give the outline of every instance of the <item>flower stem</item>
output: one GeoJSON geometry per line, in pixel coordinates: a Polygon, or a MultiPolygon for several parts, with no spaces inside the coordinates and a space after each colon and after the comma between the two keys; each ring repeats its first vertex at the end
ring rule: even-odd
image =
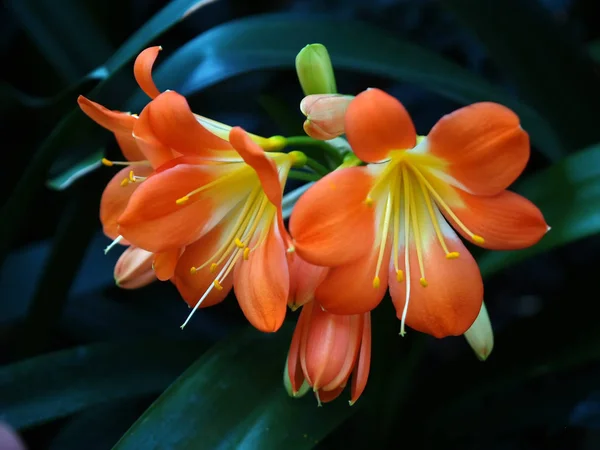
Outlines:
{"type": "Polygon", "coordinates": [[[294,170],[293,169],[289,171],[288,177],[294,179],[306,181],[317,181],[323,177],[319,174],[302,171],[296,170],[294,170]]]}
{"type": "Polygon", "coordinates": [[[340,165],[343,161],[343,157],[336,148],[330,145],[326,142],[321,140],[314,139],[308,136],[293,136],[291,137],[286,137],[286,146],[296,146],[306,148],[320,149],[325,153],[329,155],[340,165]]]}
{"type": "Polygon", "coordinates": [[[319,175],[324,176],[330,173],[330,169],[329,171],[325,166],[321,164],[317,161],[311,158],[307,158],[306,165],[306,166],[310,168],[319,175]]]}

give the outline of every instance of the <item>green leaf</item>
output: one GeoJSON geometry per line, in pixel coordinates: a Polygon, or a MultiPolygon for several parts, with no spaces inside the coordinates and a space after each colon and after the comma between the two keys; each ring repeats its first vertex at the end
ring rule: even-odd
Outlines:
{"type": "MultiPolygon", "coordinates": [[[[101,128],[79,110],[73,97],[73,108],[56,126],[48,138],[36,152],[9,199],[0,212],[0,267],[11,244],[27,216],[28,210],[22,205],[30,205],[46,181],[48,173],[61,152],[72,149],[76,143],[85,143],[94,151],[102,136],[109,136],[101,128]]],[[[89,94],[92,99],[102,102],[103,95],[110,90],[115,73],[133,58],[152,40],[188,15],[215,0],[194,1],[190,0],[176,0],[171,2],[135,33],[110,59],[105,65],[93,72],[103,74],[104,78],[89,94]]],[[[89,153],[81,158],[86,158],[89,153]]]]}
{"type": "Polygon", "coordinates": [[[96,23],[93,12],[89,10],[89,2],[83,2],[72,0],[62,0],[59,7],[54,0],[9,0],[8,5],[40,51],[68,83],[72,83],[90,71],[109,56],[112,52],[111,44],[105,34],[96,23]]]}
{"type": "Polygon", "coordinates": [[[101,160],[104,154],[104,149],[101,149],[96,152],[91,154],[84,159],[76,163],[57,176],[47,181],[47,186],[52,189],[57,190],[63,190],[71,186],[77,180],[102,166],[101,160]]]}
{"type": "Polygon", "coordinates": [[[576,153],[547,169],[531,176],[516,186],[516,190],[537,205],[542,211],[551,229],[539,243],[527,249],[507,252],[487,252],[478,261],[483,275],[488,276],[510,265],[537,254],[545,252],[554,248],[600,232],[600,143],[588,149],[576,153]]]}
{"type": "Polygon", "coordinates": [[[516,83],[521,97],[545,117],[564,146],[572,151],[597,143],[600,138],[597,119],[600,115],[600,84],[588,57],[559,25],[551,15],[549,10],[536,0],[510,0],[496,1],[448,0],[442,3],[454,12],[476,35],[487,48],[492,58],[516,83]]]}
{"type": "Polygon", "coordinates": [[[242,448],[279,449],[310,449],[357,409],[340,400],[319,409],[313,396],[308,395],[300,399],[292,399],[286,394],[281,377],[291,336],[291,327],[285,326],[275,335],[266,335],[251,328],[220,343],[202,357],[168,388],[120,440],[113,450],[144,449],[238,449],[242,448]]]}
{"type": "Polygon", "coordinates": [[[204,349],[203,345],[195,342],[179,341],[167,342],[163,339],[97,344],[52,353],[9,365],[0,368],[0,397],[2,401],[0,419],[17,428],[26,428],[75,413],[91,406],[111,401],[142,396],[160,392],[204,349]]]}
{"type": "MultiPolygon", "coordinates": [[[[486,100],[499,102],[513,109],[521,118],[524,128],[530,133],[533,140],[548,157],[557,159],[562,151],[551,128],[535,111],[510,94],[472,73],[430,51],[395,37],[369,25],[360,22],[318,17],[299,17],[293,14],[274,14],[249,17],[227,23],[209,30],[186,44],[158,66],[154,76],[158,87],[177,90],[186,95],[205,89],[227,78],[253,71],[269,69],[294,69],[295,54],[309,42],[320,42],[327,47],[335,68],[382,76],[398,81],[412,83],[464,104],[486,100]]],[[[143,99],[139,96],[129,103],[137,110],[143,103],[143,99]]]]}

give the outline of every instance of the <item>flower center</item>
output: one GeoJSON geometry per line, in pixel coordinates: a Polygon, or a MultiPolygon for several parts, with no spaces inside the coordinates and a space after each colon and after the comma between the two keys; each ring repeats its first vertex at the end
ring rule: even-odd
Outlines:
{"type": "Polygon", "coordinates": [[[457,216],[440,192],[446,193],[453,189],[439,176],[444,174],[445,162],[438,158],[418,151],[418,147],[412,150],[393,151],[382,169],[377,163],[369,166],[375,171],[379,171],[376,182],[365,200],[366,204],[376,206],[379,224],[376,236],[376,241],[379,247],[378,257],[372,286],[377,289],[380,285],[380,275],[386,251],[390,244],[392,248],[390,265],[394,267],[397,283],[406,282],[406,300],[402,316],[401,335],[405,334],[404,326],[410,297],[411,281],[411,270],[418,270],[420,287],[426,288],[428,284],[423,253],[434,236],[443,250],[447,259],[451,260],[459,258],[460,254],[449,246],[445,236],[444,230],[448,225],[441,212],[452,219],[455,224],[476,243],[483,244],[484,238],[471,232],[457,216]],[[416,254],[417,267],[411,268],[410,250],[412,246],[416,254]],[[404,272],[400,267],[400,257],[404,258],[404,272]],[[401,248],[405,254],[400,255],[401,248]]]}

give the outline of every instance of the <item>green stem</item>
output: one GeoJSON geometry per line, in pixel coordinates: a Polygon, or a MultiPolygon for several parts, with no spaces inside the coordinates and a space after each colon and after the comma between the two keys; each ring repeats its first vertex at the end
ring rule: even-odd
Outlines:
{"type": "Polygon", "coordinates": [[[307,158],[306,165],[306,166],[310,168],[319,175],[324,176],[330,173],[330,169],[329,171],[325,166],[321,164],[317,161],[311,158],[307,158]]]}
{"type": "Polygon", "coordinates": [[[328,144],[327,142],[315,139],[308,136],[294,136],[290,137],[286,137],[286,147],[295,146],[309,148],[319,149],[332,157],[336,161],[339,166],[343,161],[343,157],[336,148],[328,144]]]}
{"type": "Polygon", "coordinates": [[[290,170],[288,176],[289,178],[306,181],[317,181],[323,177],[319,174],[307,172],[295,170],[290,170]]]}

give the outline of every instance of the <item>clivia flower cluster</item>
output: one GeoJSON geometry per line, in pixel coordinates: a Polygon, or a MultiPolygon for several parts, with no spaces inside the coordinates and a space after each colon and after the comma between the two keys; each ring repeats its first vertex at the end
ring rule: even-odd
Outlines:
{"type": "Polygon", "coordinates": [[[379,89],[368,89],[354,96],[336,94],[332,67],[324,46],[307,46],[297,57],[298,75],[306,95],[299,106],[307,118],[303,129],[318,145],[344,134],[352,151],[332,172],[300,151],[288,151],[295,141],[281,136],[264,138],[193,113],[184,97],[173,91],[159,92],[150,74],[160,47],[146,48],[135,61],[134,77],[151,100],[139,115],[109,110],[81,95],[78,105],[92,119],[115,134],[125,161],[102,160],[106,166],[123,166],[106,187],[102,197],[100,216],[105,234],[116,244],[128,246],[115,267],[116,284],[129,289],[145,286],[156,279],[172,281],[192,310],[183,327],[197,309],[220,303],[232,289],[247,320],[261,332],[275,332],[282,326],[288,307],[301,310],[288,355],[285,380],[291,395],[297,396],[311,387],[320,403],[334,400],[350,381],[352,405],[367,385],[371,351],[371,312],[389,291],[404,335],[408,327],[439,338],[463,334],[481,359],[488,357],[493,345],[491,326],[483,300],[483,284],[477,264],[461,240],[489,249],[518,249],[534,245],[549,229],[540,211],[526,199],[505,189],[524,171],[530,153],[528,136],[512,111],[496,103],[475,103],[441,118],[427,136],[418,136],[408,113],[400,102],[379,89]],[[282,204],[287,178],[319,178],[296,201],[286,229],[282,204]]]}

